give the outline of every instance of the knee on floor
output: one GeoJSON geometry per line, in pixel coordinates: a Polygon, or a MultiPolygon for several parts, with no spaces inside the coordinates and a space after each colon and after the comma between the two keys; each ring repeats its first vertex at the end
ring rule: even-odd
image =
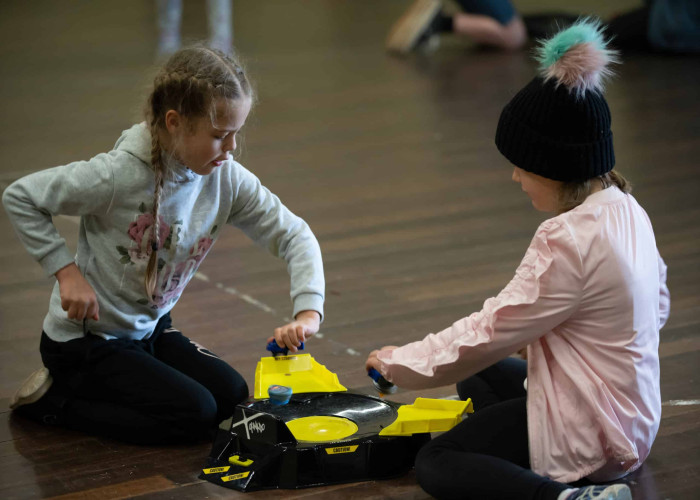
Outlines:
{"type": "Polygon", "coordinates": [[[244,379],[240,375],[236,374],[236,377],[229,381],[228,386],[224,392],[224,396],[218,398],[219,412],[219,419],[223,420],[230,417],[233,413],[236,406],[246,400],[250,395],[248,386],[244,379]]]}
{"type": "Polygon", "coordinates": [[[418,453],[415,460],[415,470],[417,481],[424,490],[430,493],[433,490],[432,485],[439,473],[439,468],[437,459],[440,453],[439,449],[431,443],[427,443],[418,453]]]}
{"type": "Polygon", "coordinates": [[[180,422],[194,431],[197,429],[207,429],[215,424],[217,413],[217,404],[212,394],[207,391],[201,391],[195,394],[183,395],[181,402],[182,406],[180,411],[182,415],[180,422]]]}

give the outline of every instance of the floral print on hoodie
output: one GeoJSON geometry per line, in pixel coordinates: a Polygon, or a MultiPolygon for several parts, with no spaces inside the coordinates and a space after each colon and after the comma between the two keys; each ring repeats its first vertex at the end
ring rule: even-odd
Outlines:
{"type": "MultiPolygon", "coordinates": [[[[218,226],[214,226],[209,235],[199,238],[197,242],[188,252],[188,256],[184,261],[174,262],[166,262],[163,258],[158,258],[157,283],[156,295],[139,300],[138,303],[145,305],[150,304],[152,308],[159,309],[177,300],[207,254],[212,246],[214,240],[211,236],[215,234],[218,226]]],[[[125,265],[146,264],[152,253],[152,237],[154,222],[153,214],[147,210],[144,202],[139,207],[140,215],[130,224],[127,233],[132,241],[131,247],[116,246],[116,250],[121,255],[120,262],[125,265]]],[[[162,250],[170,250],[174,234],[177,243],[182,221],[175,221],[171,227],[163,217],[159,214],[159,239],[162,243],[162,250]]]]}

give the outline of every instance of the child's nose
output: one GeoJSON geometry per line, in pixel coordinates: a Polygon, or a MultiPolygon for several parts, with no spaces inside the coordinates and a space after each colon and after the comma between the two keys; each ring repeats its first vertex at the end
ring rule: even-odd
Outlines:
{"type": "Polygon", "coordinates": [[[513,171],[512,175],[512,179],[513,181],[519,183],[520,181],[520,177],[517,168],[514,168],[513,171]]]}
{"type": "Polygon", "coordinates": [[[227,140],[224,145],[224,151],[229,152],[235,151],[236,147],[236,142],[235,137],[232,133],[227,140]]]}

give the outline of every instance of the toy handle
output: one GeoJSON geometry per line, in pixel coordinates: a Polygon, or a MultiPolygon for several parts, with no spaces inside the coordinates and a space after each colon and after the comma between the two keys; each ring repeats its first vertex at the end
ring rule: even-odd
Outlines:
{"type": "Polygon", "coordinates": [[[380,381],[381,380],[386,381],[384,382],[389,383],[375,368],[371,368],[368,372],[368,376],[374,380],[374,381],[379,383],[380,381]]]}
{"type": "MultiPolygon", "coordinates": [[[[280,347],[276,341],[272,340],[266,345],[266,350],[271,352],[273,355],[277,355],[281,354],[283,355],[287,355],[289,350],[287,347],[280,347]]],[[[299,351],[304,349],[304,342],[302,342],[298,347],[299,351]]]]}
{"type": "Polygon", "coordinates": [[[368,376],[372,379],[377,390],[383,393],[388,393],[390,394],[396,391],[396,386],[392,383],[387,380],[374,368],[370,368],[368,372],[368,376]]]}

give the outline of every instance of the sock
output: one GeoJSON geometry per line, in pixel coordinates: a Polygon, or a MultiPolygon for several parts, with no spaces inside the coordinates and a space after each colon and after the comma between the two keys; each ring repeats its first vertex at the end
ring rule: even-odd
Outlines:
{"type": "Polygon", "coordinates": [[[578,491],[578,489],[576,488],[570,488],[561,492],[557,498],[557,500],[566,500],[570,494],[578,491]]]}

